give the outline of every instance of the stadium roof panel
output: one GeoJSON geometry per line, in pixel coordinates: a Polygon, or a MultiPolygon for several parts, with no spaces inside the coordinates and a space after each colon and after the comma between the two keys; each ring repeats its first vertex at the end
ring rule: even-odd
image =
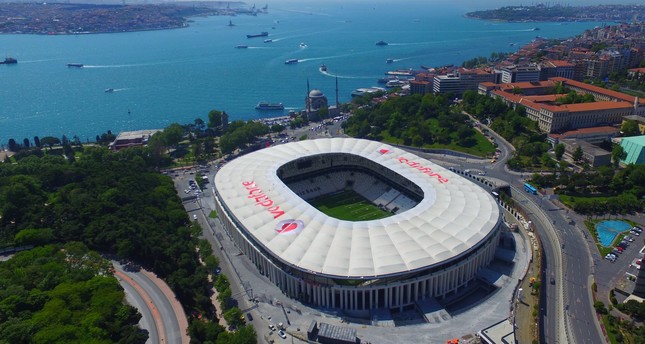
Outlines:
{"type": "Polygon", "coordinates": [[[490,194],[470,181],[436,164],[400,149],[374,141],[341,138],[302,141],[269,147],[232,160],[219,171],[215,178],[215,185],[220,197],[232,215],[258,243],[283,262],[304,271],[341,278],[361,278],[396,274],[422,269],[462,255],[488,237],[499,223],[499,208],[490,194]],[[276,171],[285,164],[300,158],[329,153],[344,153],[357,155],[372,161],[405,177],[420,187],[425,198],[413,208],[384,219],[355,222],[339,220],[323,214],[297,195],[277,177],[276,171]]]}

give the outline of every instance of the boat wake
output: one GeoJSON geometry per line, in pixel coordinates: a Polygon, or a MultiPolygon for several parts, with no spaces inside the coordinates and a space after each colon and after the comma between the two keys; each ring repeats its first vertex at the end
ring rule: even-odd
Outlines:
{"type": "Polygon", "coordinates": [[[358,76],[350,76],[335,74],[331,73],[328,71],[323,71],[319,69],[320,73],[326,76],[335,78],[344,79],[371,79],[376,78],[373,76],[368,77],[358,76]]]}

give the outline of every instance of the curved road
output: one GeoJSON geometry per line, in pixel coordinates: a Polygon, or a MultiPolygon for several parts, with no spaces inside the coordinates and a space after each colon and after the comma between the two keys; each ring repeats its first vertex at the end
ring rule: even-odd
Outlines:
{"type": "Polygon", "coordinates": [[[115,275],[119,280],[124,289],[129,292],[134,301],[134,305],[142,315],[142,327],[149,331],[149,343],[165,343],[172,344],[189,343],[189,338],[186,332],[188,324],[186,317],[181,306],[165,283],[152,274],[143,270],[136,272],[130,272],[124,271],[118,263],[113,262],[115,269],[115,275]]]}

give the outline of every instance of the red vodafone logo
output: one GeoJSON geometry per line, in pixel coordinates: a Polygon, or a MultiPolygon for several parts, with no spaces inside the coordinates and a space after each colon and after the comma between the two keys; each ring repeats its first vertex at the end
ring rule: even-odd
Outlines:
{"type": "Polygon", "coordinates": [[[275,229],[278,234],[285,235],[289,235],[296,234],[302,231],[304,227],[303,221],[299,220],[290,219],[279,222],[276,226],[275,229]]]}
{"type": "Polygon", "coordinates": [[[380,148],[379,153],[383,155],[384,154],[388,153],[390,151],[387,149],[381,149],[380,148]]]}

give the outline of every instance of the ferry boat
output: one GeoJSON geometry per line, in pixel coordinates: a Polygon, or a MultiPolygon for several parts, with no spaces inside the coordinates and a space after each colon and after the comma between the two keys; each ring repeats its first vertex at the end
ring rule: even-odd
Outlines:
{"type": "Polygon", "coordinates": [[[379,87],[372,87],[368,88],[359,88],[350,93],[352,97],[354,97],[365,96],[363,95],[370,94],[380,92],[386,92],[386,89],[379,87]]]}
{"type": "Polygon", "coordinates": [[[325,72],[323,71],[327,71],[327,66],[325,64],[321,64],[319,70],[325,72]]]}
{"type": "Polygon", "coordinates": [[[274,41],[271,39],[266,39],[265,38],[264,43],[270,43],[274,41]]]}
{"type": "Polygon", "coordinates": [[[391,58],[387,58],[389,59],[386,59],[386,63],[389,64],[393,63],[394,61],[395,60],[391,58]]]}
{"type": "Polygon", "coordinates": [[[395,80],[399,80],[398,76],[394,76],[390,75],[385,77],[377,79],[377,82],[380,84],[385,84],[389,82],[390,81],[395,80]]]}
{"type": "Polygon", "coordinates": [[[285,61],[285,64],[295,64],[299,62],[299,60],[297,59],[289,59],[285,61]]]}
{"type": "Polygon", "coordinates": [[[78,63],[69,63],[68,62],[67,67],[80,68],[81,68],[85,65],[78,63]]]}
{"type": "Polygon", "coordinates": [[[234,48],[240,49],[244,49],[248,48],[248,45],[238,45],[234,48]]]}
{"type": "Polygon", "coordinates": [[[378,40],[380,41],[376,42],[376,45],[379,46],[387,46],[388,44],[388,43],[382,40],[378,40]]]}
{"type": "Polygon", "coordinates": [[[269,33],[267,32],[262,32],[258,34],[248,34],[246,35],[248,39],[249,38],[264,37],[265,37],[269,35],[269,33]]]}
{"type": "Polygon", "coordinates": [[[284,110],[284,105],[281,103],[275,103],[261,102],[256,105],[255,109],[260,110],[284,110]]]}
{"type": "Polygon", "coordinates": [[[0,61],[0,64],[17,64],[17,59],[10,57],[8,57],[3,60],[5,61],[0,61]]]}
{"type": "Polygon", "coordinates": [[[401,87],[409,84],[409,81],[401,80],[397,79],[395,80],[391,80],[386,83],[386,87],[388,88],[401,87]]]}
{"type": "Polygon", "coordinates": [[[398,69],[400,70],[389,71],[384,74],[388,75],[401,76],[406,76],[411,77],[409,76],[414,76],[412,69],[407,69],[409,70],[403,69],[398,69]]]}

